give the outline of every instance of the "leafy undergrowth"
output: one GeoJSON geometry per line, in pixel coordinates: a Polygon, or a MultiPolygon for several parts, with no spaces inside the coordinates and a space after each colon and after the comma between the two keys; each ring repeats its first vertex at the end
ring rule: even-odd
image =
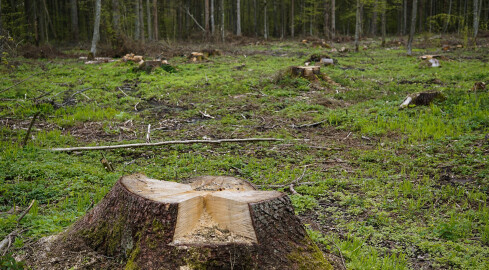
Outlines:
{"type": "MultiPolygon", "coordinates": [[[[438,48],[414,51],[417,55],[441,52],[447,59],[442,62],[442,68],[421,68],[417,57],[405,57],[404,48],[381,48],[374,44],[366,51],[345,54],[331,53],[339,64],[320,69],[337,84],[321,80],[315,82],[281,75],[290,66],[303,64],[311,53],[330,53],[289,42],[260,46],[246,46],[200,63],[188,63],[184,57],[170,58],[171,73],[159,68],[150,73],[133,71],[134,64],[118,62],[89,66],[72,59],[59,59],[55,61],[16,59],[21,64],[14,69],[1,68],[0,93],[0,239],[19,226],[24,233],[12,245],[17,253],[41,237],[62,231],[102,199],[121,175],[144,171],[151,178],[179,181],[198,175],[232,175],[250,180],[264,189],[282,188],[299,177],[292,200],[299,216],[308,224],[311,237],[323,247],[341,258],[349,269],[411,269],[427,268],[488,269],[489,243],[489,168],[488,164],[489,142],[485,136],[489,131],[489,93],[469,91],[476,81],[489,81],[488,48],[466,49],[443,53],[438,48]],[[63,153],[48,152],[46,148],[136,142],[144,142],[148,123],[152,126],[151,141],[213,138],[276,137],[288,140],[274,143],[206,145],[184,145],[104,151],[103,155],[115,165],[115,172],[106,172],[100,161],[100,151],[63,153]],[[409,93],[440,90],[447,98],[432,104],[400,110],[399,105],[409,93]],[[37,112],[41,112],[25,147],[20,147],[32,118],[37,112]],[[34,198],[37,202],[18,225],[17,219],[34,198]]],[[[2,259],[1,263],[11,263],[10,257],[2,259]]]]}

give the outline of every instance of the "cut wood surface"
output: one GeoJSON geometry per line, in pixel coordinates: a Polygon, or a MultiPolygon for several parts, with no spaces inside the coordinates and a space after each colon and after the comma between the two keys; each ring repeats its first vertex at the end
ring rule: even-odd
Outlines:
{"type": "MultiPolygon", "coordinates": [[[[122,177],[100,203],[64,233],[53,239],[46,245],[44,240],[27,258],[27,262],[46,266],[50,269],[70,268],[72,259],[66,254],[98,254],[109,260],[113,259],[112,265],[119,263],[115,268],[146,269],[195,269],[197,264],[199,269],[332,269],[331,265],[307,234],[299,219],[294,213],[290,200],[285,193],[274,191],[260,191],[247,181],[231,177],[219,176],[207,176],[194,178],[186,183],[180,183],[151,179],[142,174],[136,174],[122,177]]],[[[103,265],[90,265],[96,268],[103,265]]]]}

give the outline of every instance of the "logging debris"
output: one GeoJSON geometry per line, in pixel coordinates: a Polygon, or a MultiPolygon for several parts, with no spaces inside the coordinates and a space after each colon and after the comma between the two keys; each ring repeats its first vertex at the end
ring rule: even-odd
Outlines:
{"type": "Polygon", "coordinates": [[[417,106],[425,106],[430,104],[435,100],[441,100],[441,101],[446,99],[444,95],[440,92],[437,91],[433,92],[422,92],[413,94],[408,96],[400,106],[401,109],[414,105],[417,106]]]}

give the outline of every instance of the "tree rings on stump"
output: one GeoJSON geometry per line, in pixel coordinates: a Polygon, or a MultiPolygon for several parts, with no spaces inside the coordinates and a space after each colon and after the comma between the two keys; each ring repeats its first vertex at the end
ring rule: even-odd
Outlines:
{"type": "MultiPolygon", "coordinates": [[[[63,254],[74,254],[89,250],[94,257],[100,256],[113,258],[110,267],[114,269],[114,261],[119,263],[115,268],[136,269],[332,269],[331,265],[307,234],[295,213],[287,194],[275,191],[259,191],[249,182],[231,177],[198,177],[185,184],[151,179],[141,174],[121,177],[103,200],[65,232],[52,241],[57,243],[51,246],[56,248],[44,253],[45,265],[49,265],[48,269],[56,269],[57,264],[69,269],[72,265],[59,263],[67,259],[63,254]]],[[[102,262],[95,261],[89,268],[105,268],[108,261],[102,262]]],[[[40,260],[30,261],[35,267],[40,260]]]]}

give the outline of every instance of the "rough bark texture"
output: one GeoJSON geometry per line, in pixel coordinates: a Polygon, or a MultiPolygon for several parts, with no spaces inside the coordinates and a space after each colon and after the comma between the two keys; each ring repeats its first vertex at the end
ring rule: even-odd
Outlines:
{"type": "MultiPolygon", "coordinates": [[[[76,254],[82,254],[89,263],[88,268],[99,269],[103,268],[116,269],[332,269],[331,265],[325,258],[323,254],[307,235],[306,231],[295,214],[290,200],[285,194],[276,192],[272,198],[247,204],[256,236],[256,242],[232,242],[191,244],[175,243],[174,238],[180,208],[178,203],[165,203],[137,195],[126,186],[123,176],[101,202],[68,230],[50,241],[49,248],[37,248],[26,262],[37,269],[68,269],[81,260],[70,259],[76,254]],[[43,255],[35,256],[36,252],[43,255]]],[[[144,175],[134,175],[132,181],[147,181],[144,175]]]]}

